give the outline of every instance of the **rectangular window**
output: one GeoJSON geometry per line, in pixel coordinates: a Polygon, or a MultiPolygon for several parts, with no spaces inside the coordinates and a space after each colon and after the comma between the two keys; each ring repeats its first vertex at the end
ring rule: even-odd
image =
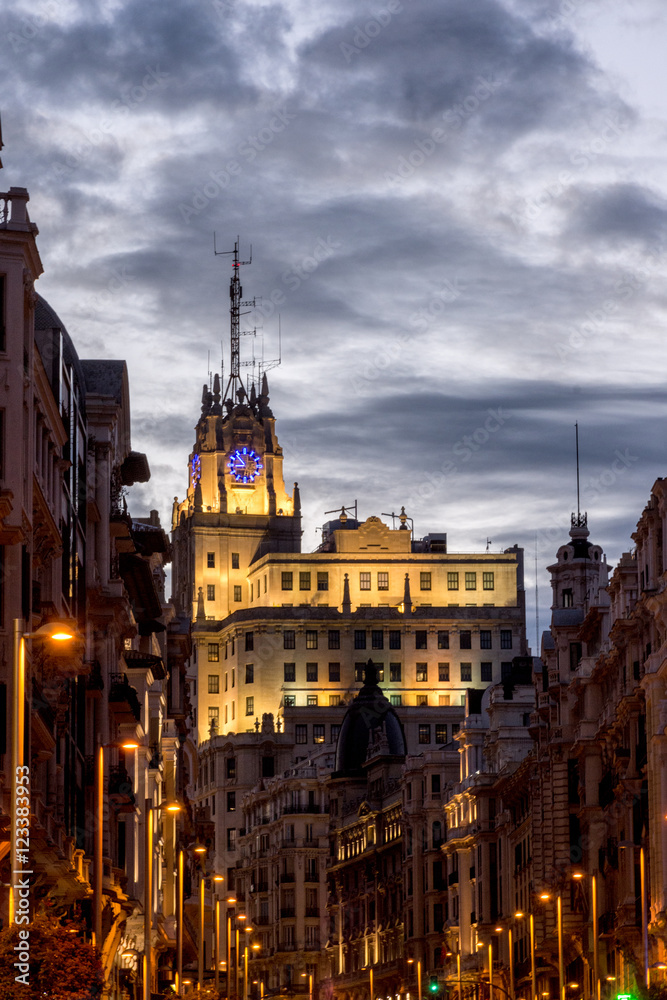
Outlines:
{"type": "Polygon", "coordinates": [[[295,630],[283,630],[283,645],[284,649],[295,649],[295,630]]]}
{"type": "Polygon", "coordinates": [[[371,630],[371,645],[372,649],[379,650],[384,649],[383,634],[383,630],[371,630]]]}
{"type": "Polygon", "coordinates": [[[420,591],[431,591],[431,572],[420,572],[420,591]]]}
{"type": "Polygon", "coordinates": [[[477,576],[476,572],[465,572],[465,590],[475,590],[477,587],[476,576],[477,576]]]}
{"type": "Polygon", "coordinates": [[[416,702],[417,706],[424,706],[428,705],[428,695],[416,695],[416,702]]]}
{"type": "Polygon", "coordinates": [[[6,275],[0,275],[0,351],[6,351],[6,311],[5,307],[6,289],[6,275]]]}
{"type": "Polygon", "coordinates": [[[492,662],[481,662],[480,667],[480,676],[481,682],[488,683],[492,682],[492,662]]]}
{"type": "Polygon", "coordinates": [[[219,662],[219,643],[208,643],[208,658],[209,662],[219,662]]]}
{"type": "Polygon", "coordinates": [[[328,591],[328,572],[317,572],[317,591],[328,591]]]}
{"type": "Polygon", "coordinates": [[[329,695],[329,707],[335,707],[340,705],[340,695],[329,695]]]}
{"type": "Polygon", "coordinates": [[[227,794],[227,811],[232,812],[236,811],[236,795],[235,791],[228,791],[227,794]]]}
{"type": "Polygon", "coordinates": [[[495,589],[494,576],[494,572],[490,571],[484,571],[483,574],[483,590],[487,590],[491,591],[495,589]]]}
{"type": "Polygon", "coordinates": [[[316,744],[324,744],[325,740],[325,724],[313,724],[313,742],[316,744]]]}
{"type": "Polygon", "coordinates": [[[207,601],[215,601],[215,584],[207,584],[207,601]]]}
{"type": "Polygon", "coordinates": [[[401,706],[402,702],[402,696],[399,694],[391,694],[390,697],[390,704],[395,707],[397,706],[401,706]]]}
{"type": "Polygon", "coordinates": [[[307,744],[308,740],[307,729],[307,724],[295,724],[295,744],[307,744]]]}
{"type": "Polygon", "coordinates": [[[207,568],[215,568],[215,552],[207,552],[207,568]]]}
{"type": "Polygon", "coordinates": [[[261,777],[275,777],[275,757],[267,755],[262,757],[261,768],[261,777]]]}
{"type": "Polygon", "coordinates": [[[390,682],[400,682],[401,680],[402,667],[401,663],[392,662],[389,667],[390,673],[390,682]]]}
{"type": "Polygon", "coordinates": [[[460,642],[459,649],[472,649],[471,638],[471,630],[462,630],[459,636],[460,642]]]}
{"type": "Polygon", "coordinates": [[[219,682],[220,679],[218,674],[214,674],[212,675],[208,675],[208,694],[218,694],[220,689],[219,682]]]}
{"type": "Polygon", "coordinates": [[[219,719],[219,708],[216,706],[209,706],[208,711],[208,719],[209,725],[214,724],[217,730],[219,719]]]}
{"type": "Polygon", "coordinates": [[[234,851],[236,848],[236,832],[237,832],[235,828],[227,828],[227,851],[234,851]]]}
{"type": "Polygon", "coordinates": [[[389,576],[388,572],[378,572],[377,577],[377,590],[385,591],[389,589],[389,576]]]}
{"type": "Polygon", "coordinates": [[[292,572],[288,571],[283,571],[281,574],[281,585],[283,591],[291,591],[293,588],[293,576],[292,572]]]}
{"type": "Polygon", "coordinates": [[[449,630],[438,630],[438,649],[449,649],[449,630]]]}
{"type": "Polygon", "coordinates": [[[317,630],[306,630],[306,649],[318,649],[318,635],[317,630]]]}
{"type": "Polygon", "coordinates": [[[459,572],[448,572],[447,577],[448,590],[454,591],[459,589],[459,572]]]}
{"type": "Polygon", "coordinates": [[[487,650],[492,648],[492,634],[491,630],[480,630],[480,649],[487,649],[487,650]]]}
{"type": "Polygon", "coordinates": [[[365,664],[364,662],[355,662],[355,682],[359,683],[363,683],[364,678],[365,664]]]}
{"type": "Polygon", "coordinates": [[[254,698],[254,696],[246,697],[246,716],[252,716],[254,713],[254,698]]]}
{"type": "Polygon", "coordinates": [[[311,591],[311,573],[308,571],[301,571],[299,574],[299,589],[302,591],[311,591]]]}
{"type": "Polygon", "coordinates": [[[250,663],[245,665],[245,683],[250,684],[254,683],[254,664],[250,663]]]}
{"type": "Polygon", "coordinates": [[[232,780],[236,778],[236,757],[230,757],[226,759],[226,775],[227,779],[232,780]]]}
{"type": "Polygon", "coordinates": [[[370,591],[371,587],[371,572],[360,572],[359,577],[360,582],[359,583],[360,590],[365,591],[370,591]]]}
{"type": "Polygon", "coordinates": [[[416,682],[426,682],[428,679],[428,667],[426,663],[416,663],[416,682]]]}
{"type": "Polygon", "coordinates": [[[287,695],[287,693],[284,697],[284,708],[291,707],[296,707],[296,695],[287,695]]]}
{"type": "Polygon", "coordinates": [[[310,662],[306,664],[306,678],[307,682],[317,682],[318,678],[318,664],[310,662]]]}
{"type": "Polygon", "coordinates": [[[431,728],[430,724],[420,724],[418,728],[418,740],[419,744],[430,744],[431,740],[431,728]]]}
{"type": "Polygon", "coordinates": [[[427,630],[415,630],[415,649],[427,649],[427,630]]]}
{"type": "Polygon", "coordinates": [[[234,597],[234,602],[242,602],[242,587],[239,585],[234,585],[233,591],[234,597]]]}
{"type": "Polygon", "coordinates": [[[330,662],[328,666],[329,678],[329,682],[340,682],[340,662],[330,662]]]}
{"type": "Polygon", "coordinates": [[[442,662],[438,664],[438,670],[439,682],[448,682],[450,679],[450,664],[448,663],[442,662]]]}
{"type": "Polygon", "coordinates": [[[468,662],[462,662],[460,665],[460,678],[462,682],[472,682],[472,664],[468,662]]]}
{"type": "Polygon", "coordinates": [[[500,643],[501,649],[512,649],[512,631],[503,629],[500,633],[500,643]]]}
{"type": "Polygon", "coordinates": [[[401,634],[400,630],[389,630],[389,649],[401,649],[401,634]]]}
{"type": "Polygon", "coordinates": [[[232,569],[239,569],[239,553],[231,552],[231,559],[232,569]]]}
{"type": "Polygon", "coordinates": [[[442,707],[450,705],[450,695],[448,694],[442,695],[444,694],[438,694],[438,704],[442,707]]]}
{"type": "Polygon", "coordinates": [[[354,649],[366,649],[367,636],[365,630],[354,630],[354,649]]]}
{"type": "Polygon", "coordinates": [[[235,686],[235,668],[232,668],[231,675],[231,687],[234,688],[235,686]]]}
{"type": "Polygon", "coordinates": [[[330,731],[330,743],[336,743],[340,732],[340,724],[331,724],[330,731]]]}
{"type": "Polygon", "coordinates": [[[306,702],[307,706],[318,706],[318,695],[307,695],[306,702]]]}
{"type": "Polygon", "coordinates": [[[295,662],[284,662],[284,682],[295,682],[295,662]]]}
{"type": "Polygon", "coordinates": [[[329,629],[328,632],[328,649],[340,649],[340,630],[329,629]]]}
{"type": "Polygon", "coordinates": [[[254,634],[251,630],[245,633],[245,651],[253,651],[254,647],[254,634]]]}

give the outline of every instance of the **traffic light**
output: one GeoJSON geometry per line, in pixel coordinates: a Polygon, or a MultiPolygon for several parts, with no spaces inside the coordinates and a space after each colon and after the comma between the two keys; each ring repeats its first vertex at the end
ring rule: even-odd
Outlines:
{"type": "Polygon", "coordinates": [[[428,990],[431,995],[434,995],[438,993],[440,989],[439,981],[437,975],[430,975],[428,990]]]}

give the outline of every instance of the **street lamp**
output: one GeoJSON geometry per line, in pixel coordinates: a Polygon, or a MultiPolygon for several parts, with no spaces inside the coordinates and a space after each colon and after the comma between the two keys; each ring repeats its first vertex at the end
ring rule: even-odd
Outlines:
{"type": "MultiPolygon", "coordinates": [[[[417,974],[418,992],[418,996],[419,1000],[422,1000],[422,973],[421,960],[417,960],[417,974]]],[[[408,964],[413,964],[415,960],[412,958],[407,959],[408,964]]]]}
{"type": "Polygon", "coordinates": [[[27,870],[28,860],[26,852],[18,853],[18,838],[24,831],[19,828],[29,826],[29,804],[27,823],[18,823],[24,816],[18,813],[18,800],[29,799],[26,793],[29,789],[29,770],[24,764],[25,712],[25,639],[42,639],[64,644],[82,638],[69,623],[56,621],[39,627],[35,632],[23,632],[23,619],[15,619],[13,634],[13,693],[11,760],[12,803],[11,844],[10,859],[9,924],[13,924],[18,908],[18,901],[15,894],[18,890],[23,868],[27,870]]]}
{"type": "Polygon", "coordinates": [[[648,989],[650,980],[649,961],[648,922],[646,883],[645,853],[642,845],[638,845],[631,841],[625,840],[618,843],[618,849],[639,848],[640,864],[640,883],[641,905],[642,938],[645,975],[645,984],[648,989]]]}
{"type": "Polygon", "coordinates": [[[237,901],[234,896],[229,896],[226,901],[227,905],[227,933],[226,937],[227,955],[226,971],[227,985],[227,1000],[230,1000],[231,994],[230,988],[231,982],[231,924],[232,918],[230,910],[235,906],[237,901]]]}
{"type": "MultiPolygon", "coordinates": [[[[593,969],[594,991],[594,1000],[601,1000],[601,983],[599,969],[598,910],[597,887],[596,874],[591,874],[591,913],[593,929],[593,969]]],[[[572,876],[573,880],[583,880],[585,876],[583,872],[575,871],[572,876]]]]}
{"type": "MultiPolygon", "coordinates": [[[[313,1000],[313,977],[311,973],[301,973],[302,978],[308,978],[309,996],[309,1000],[313,1000]]],[[[370,982],[371,996],[370,1000],[373,1000],[373,971],[371,965],[370,970],[370,982]]]]}
{"type": "MultiPolygon", "coordinates": [[[[214,943],[215,963],[214,967],[215,983],[216,990],[219,990],[220,943],[220,901],[216,890],[213,906],[214,934],[214,943]]],[[[213,875],[213,889],[217,890],[218,886],[224,881],[224,876],[218,875],[213,875]]]]}
{"type": "MultiPolygon", "coordinates": [[[[558,963],[559,979],[559,1000],[565,1000],[564,963],[563,930],[562,901],[561,891],[559,888],[556,894],[557,912],[558,963]]],[[[539,894],[539,898],[544,901],[552,899],[550,893],[544,891],[539,894]]]]}

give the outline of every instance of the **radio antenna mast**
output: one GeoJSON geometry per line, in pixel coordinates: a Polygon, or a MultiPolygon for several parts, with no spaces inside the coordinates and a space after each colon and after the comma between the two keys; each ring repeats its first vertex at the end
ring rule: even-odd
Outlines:
{"type": "Polygon", "coordinates": [[[229,251],[217,251],[216,238],[214,232],[214,255],[233,255],[232,274],[230,281],[230,372],[223,398],[223,403],[231,402],[233,406],[235,399],[242,401],[246,394],[240,374],[240,319],[242,306],[255,307],[255,300],[242,301],[242,289],[239,272],[240,266],[252,264],[252,247],[250,247],[250,255],[248,260],[241,260],[239,256],[239,237],[235,240],[234,249],[229,251]]]}

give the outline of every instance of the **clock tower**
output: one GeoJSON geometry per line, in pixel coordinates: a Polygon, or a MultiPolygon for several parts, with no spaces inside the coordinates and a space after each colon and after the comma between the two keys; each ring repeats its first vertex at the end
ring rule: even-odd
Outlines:
{"type": "Polygon", "coordinates": [[[275,420],[270,406],[267,373],[247,390],[240,375],[239,342],[240,306],[248,304],[241,301],[242,291],[239,278],[239,262],[237,241],[234,251],[233,273],[230,284],[231,314],[231,367],[224,393],[217,373],[211,386],[203,385],[201,414],[195,429],[195,443],[188,462],[188,490],[182,503],[175,497],[173,508],[174,554],[174,598],[181,612],[192,615],[193,620],[221,620],[254,601],[247,578],[251,564],[269,552],[300,552],[301,538],[300,500],[296,483],[292,497],[286,491],[283,478],[283,453],[276,435],[275,420]]]}

